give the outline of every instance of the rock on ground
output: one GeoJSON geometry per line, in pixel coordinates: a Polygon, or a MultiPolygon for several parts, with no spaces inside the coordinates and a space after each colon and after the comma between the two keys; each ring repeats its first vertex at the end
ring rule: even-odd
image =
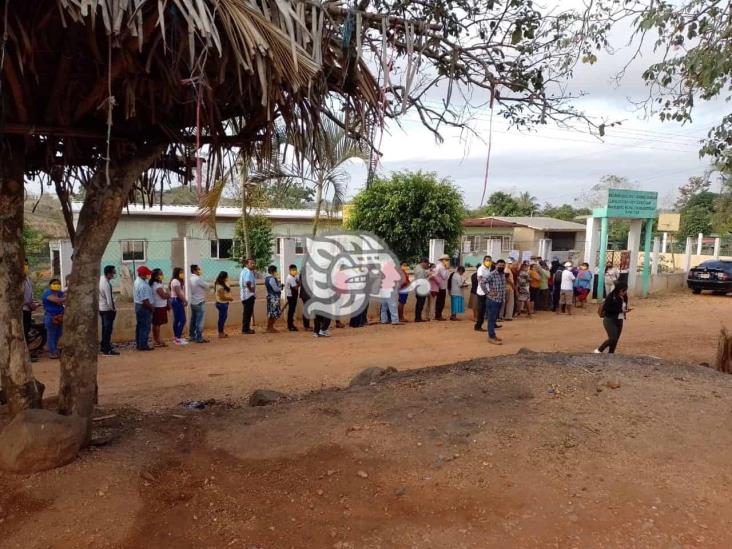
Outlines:
{"type": "Polygon", "coordinates": [[[288,398],[288,395],[277,391],[264,389],[258,389],[253,392],[249,400],[249,405],[254,407],[257,406],[266,406],[288,398]]]}
{"type": "Polygon", "coordinates": [[[42,471],[66,465],[75,459],[86,438],[86,421],[78,416],[63,416],[49,410],[29,409],[19,413],[0,434],[0,469],[16,473],[30,473],[42,471]]]}
{"type": "Polygon", "coordinates": [[[378,367],[371,367],[362,371],[352,378],[349,384],[349,387],[362,386],[370,385],[380,379],[398,372],[395,368],[391,367],[386,368],[386,369],[378,367]]]}

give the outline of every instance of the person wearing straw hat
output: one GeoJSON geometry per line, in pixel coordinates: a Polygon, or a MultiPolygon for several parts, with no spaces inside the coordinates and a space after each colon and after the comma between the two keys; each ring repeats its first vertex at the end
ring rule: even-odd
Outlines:
{"type": "Polygon", "coordinates": [[[573,265],[571,261],[567,261],[564,265],[565,269],[561,273],[561,282],[559,302],[560,307],[557,310],[557,314],[561,314],[563,306],[569,316],[573,313],[571,311],[574,301],[574,283],[576,278],[572,271],[572,267],[573,265]]]}

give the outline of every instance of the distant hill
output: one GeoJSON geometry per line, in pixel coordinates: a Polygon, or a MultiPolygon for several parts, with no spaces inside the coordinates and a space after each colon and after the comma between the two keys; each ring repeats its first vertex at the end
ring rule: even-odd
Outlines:
{"type": "Polygon", "coordinates": [[[45,194],[38,196],[28,195],[24,203],[24,213],[26,225],[42,234],[47,240],[62,239],[69,238],[64,221],[60,203],[55,195],[51,193],[45,194]]]}

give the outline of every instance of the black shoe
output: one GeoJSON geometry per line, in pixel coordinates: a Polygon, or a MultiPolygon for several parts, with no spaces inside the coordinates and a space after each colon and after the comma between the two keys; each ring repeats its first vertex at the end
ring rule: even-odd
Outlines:
{"type": "Polygon", "coordinates": [[[474,327],[474,330],[480,332],[485,332],[486,330],[484,328],[480,327],[474,327]]]}
{"type": "Polygon", "coordinates": [[[119,356],[120,354],[119,352],[113,349],[110,350],[105,352],[101,353],[106,356],[119,356]]]}
{"type": "Polygon", "coordinates": [[[154,349],[150,347],[138,347],[137,350],[140,351],[153,351],[154,349]]]}
{"type": "Polygon", "coordinates": [[[195,343],[203,344],[205,343],[209,343],[210,341],[204,338],[202,338],[198,340],[195,340],[195,343]]]}
{"type": "Polygon", "coordinates": [[[500,325],[496,324],[495,328],[498,329],[498,328],[502,328],[502,325],[500,325]]]}
{"type": "Polygon", "coordinates": [[[243,331],[242,333],[249,335],[255,334],[255,331],[250,329],[250,330],[243,331]]]}
{"type": "Polygon", "coordinates": [[[293,332],[297,332],[298,330],[297,328],[293,326],[294,327],[288,327],[288,331],[293,332]]]}

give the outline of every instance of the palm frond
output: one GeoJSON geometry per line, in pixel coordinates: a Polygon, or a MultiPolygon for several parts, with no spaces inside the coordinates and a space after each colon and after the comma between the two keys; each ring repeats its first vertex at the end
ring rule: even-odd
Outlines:
{"type": "Polygon", "coordinates": [[[216,222],[216,212],[218,208],[226,186],[224,180],[220,180],[212,186],[210,190],[199,197],[199,208],[197,214],[197,219],[211,236],[217,237],[216,222]]]}

